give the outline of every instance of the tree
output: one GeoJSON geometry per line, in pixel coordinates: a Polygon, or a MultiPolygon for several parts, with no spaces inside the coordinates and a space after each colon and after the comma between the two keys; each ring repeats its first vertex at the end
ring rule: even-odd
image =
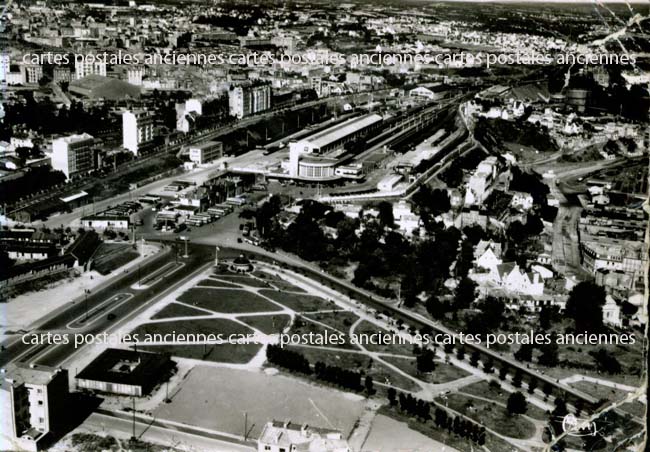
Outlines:
{"type": "Polygon", "coordinates": [[[512,379],[512,385],[517,388],[521,387],[523,376],[521,369],[517,369],[512,379]]]}
{"type": "Polygon", "coordinates": [[[602,308],[605,303],[606,294],[603,288],[590,281],[579,282],[571,291],[566,303],[565,314],[574,320],[575,330],[579,332],[597,332],[603,329],[602,308]]]}
{"type": "Polygon", "coordinates": [[[544,344],[540,346],[542,352],[538,359],[538,364],[549,367],[553,367],[558,365],[559,361],[558,348],[557,344],[544,344]]]}
{"type": "Polygon", "coordinates": [[[521,344],[518,350],[514,354],[514,358],[519,361],[530,362],[532,359],[532,355],[534,347],[530,344],[521,344]]]}
{"type": "Polygon", "coordinates": [[[458,348],[456,352],[456,358],[461,361],[464,360],[465,355],[465,351],[463,347],[462,346],[458,348]]]}
{"type": "Polygon", "coordinates": [[[528,384],[528,393],[530,394],[534,394],[536,388],[538,383],[537,379],[533,378],[532,377],[528,384]]]}
{"type": "Polygon", "coordinates": [[[500,380],[505,380],[508,373],[508,369],[507,365],[503,364],[500,369],[499,372],[499,376],[498,376],[500,380]]]}
{"type": "Polygon", "coordinates": [[[369,375],[365,377],[364,385],[366,393],[366,394],[371,395],[375,393],[373,381],[373,380],[369,375]]]}
{"type": "Polygon", "coordinates": [[[520,391],[510,394],[507,401],[507,410],[511,415],[516,414],[524,414],[527,409],[527,402],[525,397],[520,391]]]}
{"type": "Polygon", "coordinates": [[[434,359],[435,359],[435,353],[430,350],[426,349],[416,357],[416,361],[417,371],[425,373],[432,372],[436,367],[434,359]]]}
{"type": "Polygon", "coordinates": [[[483,369],[485,373],[490,374],[494,372],[494,363],[492,359],[488,357],[489,358],[486,358],[483,364],[483,369]]]}
{"type": "Polygon", "coordinates": [[[396,406],[397,402],[397,394],[396,390],[392,387],[389,387],[387,391],[387,396],[391,407],[396,406]]]}
{"type": "Polygon", "coordinates": [[[382,201],[378,206],[378,212],[379,210],[378,219],[382,226],[392,228],[394,227],[393,205],[386,201],[382,201]]]}
{"type": "Polygon", "coordinates": [[[468,277],[464,277],[466,278],[461,279],[456,289],[455,296],[455,300],[454,307],[457,309],[466,309],[473,303],[475,299],[476,283],[468,277]]]}
{"type": "Polygon", "coordinates": [[[478,362],[480,358],[480,353],[477,351],[475,351],[471,354],[469,363],[474,367],[476,367],[478,366],[478,362]]]}

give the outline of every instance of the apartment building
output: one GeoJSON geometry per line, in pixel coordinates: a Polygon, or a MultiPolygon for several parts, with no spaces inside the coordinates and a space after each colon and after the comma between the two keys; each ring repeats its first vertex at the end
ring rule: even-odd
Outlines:
{"type": "Polygon", "coordinates": [[[93,148],[94,138],[86,133],[59,138],[52,141],[52,147],[51,164],[53,169],[61,171],[65,174],[67,179],[79,174],[90,171],[94,168],[94,152],[93,148]]]}

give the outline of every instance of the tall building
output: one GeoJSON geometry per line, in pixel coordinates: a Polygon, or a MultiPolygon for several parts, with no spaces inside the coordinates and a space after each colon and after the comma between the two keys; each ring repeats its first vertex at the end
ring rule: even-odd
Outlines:
{"type": "Polygon", "coordinates": [[[137,86],[142,86],[142,82],[145,75],[145,70],[144,66],[129,66],[126,71],[127,77],[127,81],[131,84],[137,86]]]}
{"type": "Polygon", "coordinates": [[[152,113],[145,110],[124,111],[122,116],[123,128],[123,147],[127,149],[137,156],[141,151],[143,146],[153,141],[154,135],[154,118],[152,113]]]}
{"type": "Polygon", "coordinates": [[[80,135],[73,135],[56,139],[52,143],[53,152],[51,158],[51,164],[53,169],[61,171],[65,174],[68,179],[75,175],[94,169],[94,157],[92,147],[94,139],[91,135],[84,133],[80,135]]]}
{"type": "Polygon", "coordinates": [[[68,374],[67,370],[32,364],[20,363],[11,363],[0,371],[0,410],[2,414],[0,422],[0,433],[14,443],[19,449],[35,451],[43,447],[43,441],[47,440],[48,434],[62,433],[63,422],[68,418],[64,415],[68,410],[68,374]]]}
{"type": "Polygon", "coordinates": [[[92,61],[92,59],[77,59],[75,62],[75,78],[80,79],[89,75],[97,75],[106,76],[106,63],[102,61],[92,61]]]}
{"type": "Polygon", "coordinates": [[[231,88],[229,92],[229,109],[230,115],[235,116],[240,119],[250,115],[265,111],[271,108],[271,87],[267,84],[252,84],[250,85],[242,85],[231,88]]]}
{"type": "Polygon", "coordinates": [[[222,157],[223,153],[223,143],[221,142],[210,141],[197,145],[195,145],[189,148],[189,157],[191,161],[200,165],[222,157]]]}
{"type": "Polygon", "coordinates": [[[24,79],[27,84],[38,84],[39,80],[43,77],[43,66],[34,64],[30,64],[28,65],[22,65],[21,68],[25,73],[24,79]]]}

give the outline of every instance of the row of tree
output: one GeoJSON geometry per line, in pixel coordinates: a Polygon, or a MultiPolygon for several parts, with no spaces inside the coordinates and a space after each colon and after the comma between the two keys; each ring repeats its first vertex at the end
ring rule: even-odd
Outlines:
{"type": "Polygon", "coordinates": [[[308,359],[298,352],[285,349],[278,345],[271,344],[267,348],[266,356],[268,361],[271,363],[292,371],[314,376],[318,379],[341,387],[347,389],[358,392],[365,391],[369,395],[375,394],[374,384],[372,379],[368,374],[364,379],[362,373],[337,366],[329,365],[319,361],[312,367],[308,359]]]}
{"type": "MultiPolygon", "coordinates": [[[[453,433],[463,438],[470,439],[480,445],[485,444],[486,436],[486,429],[483,427],[460,416],[455,416],[451,415],[445,410],[440,407],[436,407],[433,416],[433,420],[437,428],[447,429],[450,434],[453,433]]],[[[421,422],[427,422],[432,419],[431,413],[432,403],[428,401],[417,398],[410,394],[398,392],[393,388],[389,388],[387,394],[390,407],[398,408],[402,413],[416,418],[421,422]]]]}

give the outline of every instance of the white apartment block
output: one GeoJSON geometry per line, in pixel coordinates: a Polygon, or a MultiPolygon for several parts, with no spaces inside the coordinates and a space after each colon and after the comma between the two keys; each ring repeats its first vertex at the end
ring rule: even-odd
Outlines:
{"type": "Polygon", "coordinates": [[[201,165],[219,158],[223,155],[223,142],[208,141],[199,145],[193,146],[189,148],[189,155],[190,161],[194,162],[199,165],[201,165]]]}
{"type": "Polygon", "coordinates": [[[92,146],[94,140],[92,136],[86,133],[79,135],[73,135],[56,139],[52,143],[52,147],[51,164],[53,169],[61,171],[65,174],[68,179],[75,175],[89,171],[94,168],[94,159],[92,146]]]}
{"type": "Polygon", "coordinates": [[[123,147],[137,156],[140,151],[142,146],[152,141],[154,137],[154,117],[150,112],[143,110],[135,110],[133,111],[125,111],[122,116],[123,122],[123,147]]]}
{"type": "Polygon", "coordinates": [[[266,83],[261,85],[253,85],[233,87],[229,92],[229,110],[230,114],[240,119],[244,117],[265,111],[271,108],[271,87],[266,83]]]}
{"type": "Polygon", "coordinates": [[[3,436],[13,443],[17,449],[22,450],[34,451],[42,449],[43,441],[47,439],[47,434],[51,432],[61,432],[64,421],[68,394],[68,372],[63,369],[23,363],[11,363],[1,370],[0,379],[0,410],[2,414],[0,421],[0,430],[3,436]]]}
{"type": "Polygon", "coordinates": [[[80,79],[89,75],[95,75],[106,76],[106,63],[102,61],[82,60],[76,60],[75,63],[75,79],[80,79]]]}

